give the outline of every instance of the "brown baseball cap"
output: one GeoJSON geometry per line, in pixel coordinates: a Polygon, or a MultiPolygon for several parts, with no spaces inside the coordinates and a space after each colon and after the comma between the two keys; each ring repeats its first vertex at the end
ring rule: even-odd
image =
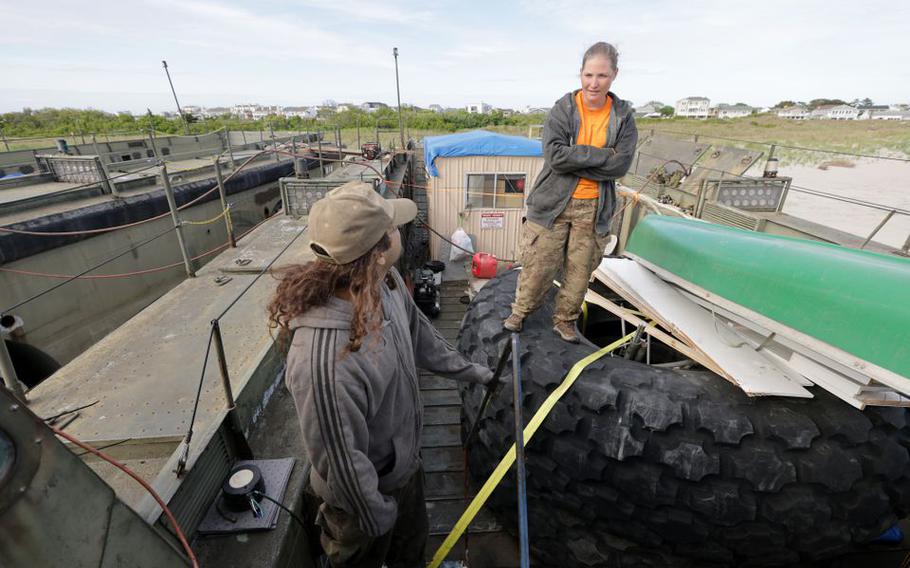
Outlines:
{"type": "Polygon", "coordinates": [[[352,181],[329,192],[312,206],[309,216],[309,228],[310,246],[320,260],[337,264],[347,264],[361,257],[374,247],[391,228],[406,224],[416,217],[417,205],[409,199],[386,199],[379,195],[368,182],[352,181]]]}

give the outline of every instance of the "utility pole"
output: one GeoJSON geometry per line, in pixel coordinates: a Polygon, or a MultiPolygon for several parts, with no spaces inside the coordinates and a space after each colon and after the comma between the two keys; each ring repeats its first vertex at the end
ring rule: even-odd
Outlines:
{"type": "Polygon", "coordinates": [[[402,148],[405,146],[401,106],[400,97],[399,75],[398,68],[398,47],[393,47],[393,55],[395,59],[396,85],[398,111],[398,115],[400,138],[402,148]]]}
{"type": "Polygon", "coordinates": [[[184,125],[185,133],[188,137],[189,133],[188,123],[179,103],[169,72],[168,67],[166,60],[161,60],[168,79],[175,101],[178,111],[178,113],[182,120],[184,125]]]}

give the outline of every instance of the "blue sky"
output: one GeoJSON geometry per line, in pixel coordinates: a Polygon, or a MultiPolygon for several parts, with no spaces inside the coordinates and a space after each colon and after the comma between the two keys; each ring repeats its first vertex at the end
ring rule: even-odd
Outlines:
{"type": "Polygon", "coordinates": [[[378,0],[337,1],[319,0],[240,2],[193,0],[43,2],[39,5],[18,0],[0,0],[0,112],[48,106],[92,107],[112,111],[170,110],[173,104],[160,60],[167,59],[182,104],[225,105],[242,102],[309,106],[330,98],[339,102],[396,101],[392,47],[399,47],[402,102],[458,106],[482,100],[498,107],[548,106],[561,94],[576,87],[580,57],[588,45],[599,40],[611,41],[620,49],[619,75],[613,91],[639,105],[654,98],[668,103],[687,95],[708,96],[715,102],[769,105],[782,99],[805,100],[818,97],[871,98],[877,102],[910,102],[910,2],[811,0],[780,2],[700,1],[528,0],[509,2],[378,0]]]}

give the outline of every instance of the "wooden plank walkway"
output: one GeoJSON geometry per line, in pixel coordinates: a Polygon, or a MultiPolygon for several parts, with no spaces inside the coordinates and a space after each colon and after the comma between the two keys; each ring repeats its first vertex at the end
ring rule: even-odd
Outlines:
{"type": "MultiPolygon", "coordinates": [[[[475,491],[466,484],[465,455],[461,438],[461,399],[455,381],[420,371],[421,395],[424,407],[424,428],[421,451],[426,473],[426,494],[428,514],[430,522],[430,538],[427,549],[428,561],[467,507],[475,491]]],[[[460,540],[447,557],[450,560],[465,562],[470,568],[503,567],[518,566],[516,540],[503,530],[502,526],[488,510],[482,509],[469,528],[468,535],[460,540]]],[[[461,300],[465,293],[466,281],[443,282],[441,303],[442,312],[437,319],[431,320],[446,340],[455,346],[461,322],[467,307],[461,300]]]]}

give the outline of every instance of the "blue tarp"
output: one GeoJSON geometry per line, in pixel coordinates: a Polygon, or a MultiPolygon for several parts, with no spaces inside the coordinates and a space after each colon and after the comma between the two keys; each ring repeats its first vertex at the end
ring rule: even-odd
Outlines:
{"type": "Polygon", "coordinates": [[[435,157],[480,156],[542,156],[542,146],[540,141],[521,137],[504,135],[482,130],[476,130],[470,132],[439,136],[424,137],[424,156],[427,169],[431,176],[438,177],[439,175],[434,163],[435,157]]]}

